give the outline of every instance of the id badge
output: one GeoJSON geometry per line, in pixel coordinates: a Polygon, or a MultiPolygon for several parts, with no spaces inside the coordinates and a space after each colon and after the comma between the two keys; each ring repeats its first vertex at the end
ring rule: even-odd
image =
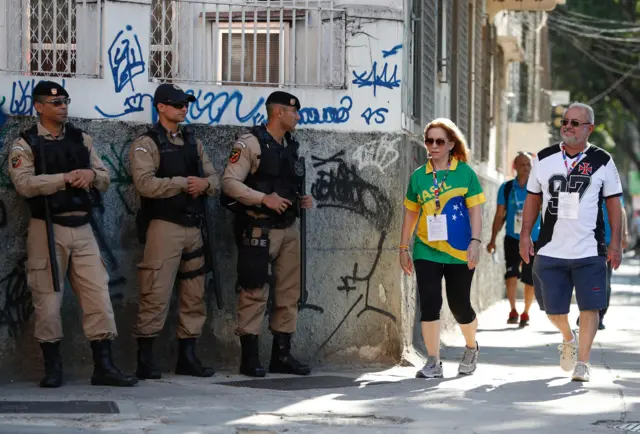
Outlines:
{"type": "Polygon", "coordinates": [[[579,193],[575,192],[570,193],[564,192],[559,192],[558,197],[558,218],[567,219],[578,219],[579,199],[579,193]]]}
{"type": "Polygon", "coordinates": [[[517,210],[514,216],[514,233],[519,234],[521,234],[520,233],[522,229],[523,218],[523,214],[522,210],[517,210]]]}
{"type": "Polygon", "coordinates": [[[427,216],[427,223],[428,241],[447,241],[447,222],[445,214],[441,214],[434,216],[427,216]]]}

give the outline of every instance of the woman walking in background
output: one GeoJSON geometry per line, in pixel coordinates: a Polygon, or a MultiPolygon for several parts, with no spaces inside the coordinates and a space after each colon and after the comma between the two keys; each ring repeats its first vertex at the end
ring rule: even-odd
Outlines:
{"type": "Polygon", "coordinates": [[[440,341],[440,313],[442,305],[442,279],[444,275],[448,303],[467,343],[458,370],[459,374],[470,374],[475,371],[479,350],[476,340],[477,318],[470,301],[470,290],[475,267],[479,261],[482,220],[481,206],[486,200],[476,174],[468,164],[468,151],[465,138],[452,120],[440,118],[432,121],[425,127],[424,138],[429,157],[427,163],[416,169],[411,176],[404,204],[405,209],[400,248],[400,264],[405,274],[411,275],[415,267],[420,302],[422,334],[428,354],[427,363],[416,375],[423,378],[443,378],[443,370],[439,355],[440,341]],[[417,224],[418,226],[413,249],[413,264],[409,251],[409,244],[417,224]]]}

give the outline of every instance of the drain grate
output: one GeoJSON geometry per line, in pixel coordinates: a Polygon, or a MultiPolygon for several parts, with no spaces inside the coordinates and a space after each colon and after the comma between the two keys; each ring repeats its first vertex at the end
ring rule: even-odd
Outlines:
{"type": "Polygon", "coordinates": [[[116,402],[112,401],[0,401],[0,414],[19,413],[33,413],[44,414],[42,413],[85,414],[95,413],[102,414],[116,414],[120,412],[116,402]]]}
{"type": "Polygon", "coordinates": [[[334,388],[351,387],[365,385],[369,386],[373,385],[388,384],[393,383],[389,381],[370,382],[353,380],[354,378],[338,376],[311,376],[309,377],[281,378],[276,378],[222,382],[216,384],[234,387],[242,387],[258,389],[281,390],[285,391],[334,388]]]}
{"type": "Polygon", "coordinates": [[[624,423],[618,424],[611,426],[611,428],[622,431],[629,432],[636,432],[640,433],[640,422],[628,422],[624,423]]]}
{"type": "Polygon", "coordinates": [[[640,433],[640,421],[630,421],[624,422],[617,420],[599,420],[592,425],[605,425],[607,428],[625,432],[628,433],[636,433],[634,432],[640,433]]]}

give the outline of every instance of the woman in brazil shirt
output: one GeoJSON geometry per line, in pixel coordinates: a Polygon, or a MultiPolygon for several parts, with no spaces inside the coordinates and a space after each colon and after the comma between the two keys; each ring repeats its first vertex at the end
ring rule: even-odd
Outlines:
{"type": "Polygon", "coordinates": [[[458,370],[459,374],[470,374],[475,371],[479,350],[476,340],[477,321],[475,312],[471,305],[470,296],[471,285],[475,267],[479,261],[482,220],[481,206],[486,200],[476,174],[468,164],[468,150],[464,136],[451,120],[440,118],[429,123],[425,128],[424,137],[429,159],[426,164],[415,170],[411,176],[404,204],[405,209],[400,248],[400,263],[404,273],[410,276],[415,268],[420,303],[422,334],[428,354],[427,363],[416,375],[423,378],[443,378],[443,370],[439,355],[440,339],[440,312],[442,305],[442,277],[444,276],[448,303],[454,317],[460,326],[466,345],[458,370]],[[413,264],[409,251],[409,243],[417,224],[413,250],[413,264]]]}

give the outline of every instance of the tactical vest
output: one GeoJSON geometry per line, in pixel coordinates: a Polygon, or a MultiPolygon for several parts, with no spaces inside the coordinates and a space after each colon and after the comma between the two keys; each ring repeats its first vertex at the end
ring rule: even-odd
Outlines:
{"type": "MultiPolygon", "coordinates": [[[[59,140],[50,140],[38,135],[37,124],[19,134],[31,147],[34,157],[34,163],[35,175],[68,173],[74,170],[85,169],[91,169],[89,149],[84,144],[82,130],[78,129],[67,123],[65,127],[64,137],[59,140]]],[[[48,196],[51,215],[75,211],[90,212],[92,207],[92,196],[100,197],[96,189],[91,189],[91,196],[85,190],[71,187],[67,185],[65,189],[48,196]]],[[[45,196],[35,196],[27,199],[33,219],[45,219],[45,196]]]]}
{"type": "Polygon", "coordinates": [[[298,157],[299,144],[289,133],[285,133],[286,147],[278,143],[267,131],[263,124],[254,128],[249,132],[257,138],[261,149],[260,163],[255,173],[249,174],[245,181],[246,186],[265,194],[277,193],[278,195],[291,201],[293,206],[287,208],[285,212],[280,214],[264,206],[260,207],[245,206],[223,194],[220,202],[229,209],[242,216],[246,216],[246,211],[251,210],[269,216],[268,222],[260,222],[269,224],[273,227],[289,227],[299,215],[299,197],[300,187],[304,174],[304,169],[298,157]]]}
{"type": "MultiPolygon", "coordinates": [[[[157,124],[142,135],[150,137],[157,146],[160,156],[160,162],[155,177],[163,178],[199,176],[198,166],[199,158],[195,137],[187,127],[182,130],[184,145],[176,145],[169,142],[167,138],[167,133],[161,125],[157,124]]],[[[166,198],[151,198],[141,197],[141,204],[142,210],[149,220],[154,219],[166,220],[184,226],[198,226],[204,209],[204,204],[201,198],[194,198],[186,192],[182,192],[172,197],[166,198]]]]}

